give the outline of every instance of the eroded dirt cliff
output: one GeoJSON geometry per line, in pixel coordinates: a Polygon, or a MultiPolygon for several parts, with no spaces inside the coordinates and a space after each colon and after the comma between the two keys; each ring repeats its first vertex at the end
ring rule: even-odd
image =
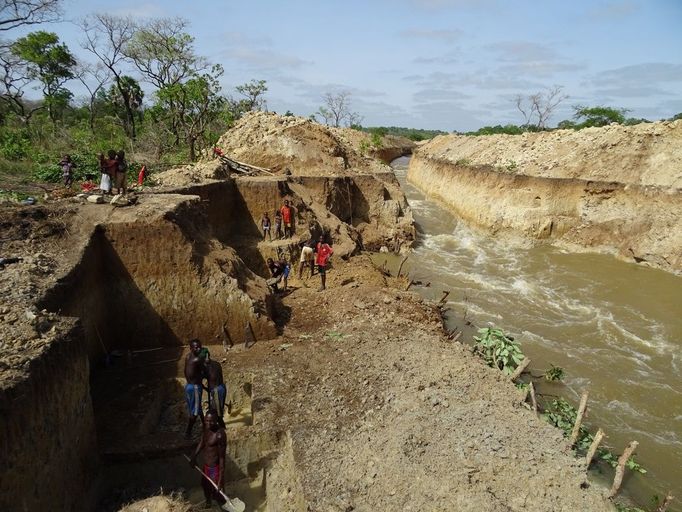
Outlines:
{"type": "Polygon", "coordinates": [[[576,132],[569,130],[513,136],[500,135],[480,137],[440,136],[415,150],[408,172],[408,179],[432,197],[439,199],[469,223],[498,235],[508,234],[524,236],[532,240],[546,240],[573,250],[597,250],[612,253],[624,259],[645,263],[674,272],[682,271],[682,121],[587,129],[576,132]]]}

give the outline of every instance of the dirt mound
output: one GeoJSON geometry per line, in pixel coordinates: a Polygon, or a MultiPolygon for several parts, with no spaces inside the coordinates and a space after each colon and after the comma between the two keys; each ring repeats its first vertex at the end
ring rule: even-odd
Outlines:
{"type": "MultiPolygon", "coordinates": [[[[387,136],[374,144],[369,134],[348,128],[332,128],[305,118],[262,112],[252,112],[240,119],[235,126],[223,135],[216,144],[227,156],[241,162],[268,169],[275,174],[290,173],[295,176],[351,176],[360,173],[384,173],[390,171],[386,163],[404,154],[409,154],[414,146],[413,142],[401,137],[387,136]]],[[[155,175],[156,183],[171,186],[182,186],[207,180],[225,178],[225,173],[218,159],[211,154],[207,154],[197,164],[169,170],[155,175]]]]}

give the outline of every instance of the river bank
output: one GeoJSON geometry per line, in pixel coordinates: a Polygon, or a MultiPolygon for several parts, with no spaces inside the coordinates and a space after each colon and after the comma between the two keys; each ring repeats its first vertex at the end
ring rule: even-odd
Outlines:
{"type": "MultiPolygon", "coordinates": [[[[499,239],[471,227],[442,204],[430,198],[407,180],[408,159],[403,159],[393,164],[419,226],[415,253],[405,265],[414,279],[432,283],[429,288],[419,288],[426,298],[438,300],[443,289],[451,291],[448,304],[453,316],[447,320],[450,329],[460,324],[462,315],[480,325],[494,324],[515,335],[532,359],[534,368],[544,369],[553,364],[566,369],[565,385],[544,384],[545,392],[566,396],[575,407],[583,390],[590,391],[590,410],[588,426],[605,428],[609,436],[608,443],[621,449],[634,438],[641,442],[636,457],[650,472],[646,475],[629,475],[624,489],[645,506],[653,495],[661,495],[670,490],[680,494],[682,447],[682,388],[676,376],[680,374],[680,341],[682,334],[679,306],[682,301],[682,278],[667,272],[620,261],[607,255],[590,253],[573,253],[547,245],[533,245],[518,239],[499,239]]],[[[679,510],[679,504],[673,504],[671,510],[679,510]]]]}
{"type": "Polygon", "coordinates": [[[576,131],[562,130],[546,133],[529,133],[517,136],[504,135],[473,137],[448,135],[438,137],[416,149],[408,171],[408,179],[431,197],[444,202],[457,216],[497,237],[521,237],[533,243],[549,243],[575,251],[607,252],[628,261],[637,262],[678,273],[682,271],[682,175],[679,170],[682,163],[682,122],[662,122],[631,127],[617,126],[576,131]]]}

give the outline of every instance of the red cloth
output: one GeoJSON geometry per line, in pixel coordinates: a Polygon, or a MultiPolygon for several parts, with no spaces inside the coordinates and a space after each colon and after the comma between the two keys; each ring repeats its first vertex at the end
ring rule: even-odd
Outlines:
{"type": "MultiPolygon", "coordinates": [[[[220,469],[219,465],[214,466],[210,466],[205,464],[203,467],[203,473],[211,480],[220,488],[220,469]]],[[[202,478],[202,485],[204,489],[209,495],[213,495],[216,499],[221,500],[220,494],[216,490],[205,478],[202,478]]]]}
{"type": "Polygon", "coordinates": [[[219,148],[218,147],[214,147],[213,151],[214,155],[221,156],[223,156],[224,155],[223,151],[219,148]]]}
{"type": "Polygon", "coordinates": [[[280,210],[282,217],[284,223],[287,224],[291,223],[291,207],[287,206],[282,206],[280,210]]]}
{"type": "Polygon", "coordinates": [[[85,192],[89,192],[96,188],[96,185],[90,181],[86,181],[81,184],[81,189],[85,192]]]}
{"type": "Polygon", "coordinates": [[[322,266],[326,266],[330,256],[333,254],[333,250],[328,244],[324,243],[318,243],[316,250],[317,254],[316,255],[316,264],[322,266]]]}
{"type": "Polygon", "coordinates": [[[143,165],[140,170],[138,176],[138,185],[142,186],[145,178],[146,170],[146,166],[143,165]]]}

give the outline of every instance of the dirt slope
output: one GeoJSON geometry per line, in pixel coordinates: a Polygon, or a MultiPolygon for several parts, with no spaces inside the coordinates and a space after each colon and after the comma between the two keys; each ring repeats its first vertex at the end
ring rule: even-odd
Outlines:
{"type": "Polygon", "coordinates": [[[627,260],[641,262],[673,272],[682,272],[682,121],[624,126],[613,126],[575,131],[569,130],[513,136],[499,135],[478,137],[456,136],[440,136],[415,150],[408,172],[408,179],[432,197],[441,200],[465,220],[496,235],[520,235],[536,241],[548,241],[572,250],[594,250],[611,253],[627,260]]]}

